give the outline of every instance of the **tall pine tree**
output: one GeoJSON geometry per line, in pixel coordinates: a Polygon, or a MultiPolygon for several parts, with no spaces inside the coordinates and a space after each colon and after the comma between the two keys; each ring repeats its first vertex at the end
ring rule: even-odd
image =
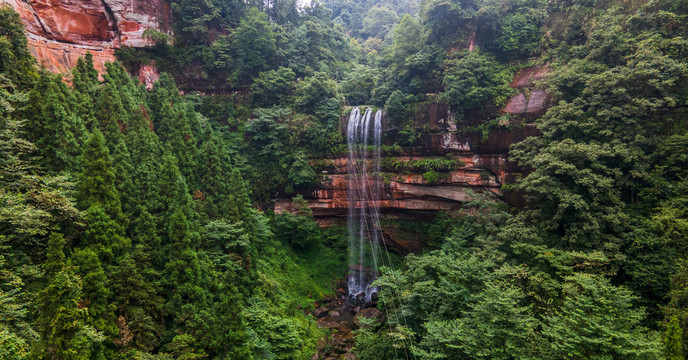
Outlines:
{"type": "Polygon", "coordinates": [[[85,139],[85,127],[81,119],[75,112],[76,102],[71,92],[58,76],[42,71],[34,87],[29,93],[29,98],[24,115],[27,120],[25,129],[28,140],[36,144],[39,153],[43,158],[42,163],[46,169],[54,172],[69,171],[76,171],[82,143],[85,139]]]}
{"type": "Polygon", "coordinates": [[[47,256],[43,267],[49,280],[48,285],[38,293],[36,301],[38,309],[38,316],[36,324],[40,339],[32,350],[35,358],[40,359],[60,360],[64,359],[87,360],[92,359],[93,351],[96,344],[103,340],[102,334],[98,333],[94,328],[86,324],[88,310],[82,305],[83,297],[81,279],[73,273],[73,269],[67,266],[63,249],[65,245],[64,237],[59,233],[51,233],[48,244],[47,256]]]}
{"type": "Polygon", "coordinates": [[[80,208],[84,210],[95,204],[100,205],[107,214],[121,226],[125,226],[127,221],[122,212],[121,207],[120,198],[115,185],[116,174],[112,164],[108,149],[105,145],[105,140],[102,134],[99,130],[95,129],[89,138],[85,145],[82,160],[82,171],[77,190],[77,202],[80,208]]]}

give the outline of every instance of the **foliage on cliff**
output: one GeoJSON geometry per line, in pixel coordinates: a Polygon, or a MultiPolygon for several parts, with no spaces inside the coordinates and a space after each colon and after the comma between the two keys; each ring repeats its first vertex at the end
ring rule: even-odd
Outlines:
{"type": "MultiPolygon", "coordinates": [[[[2,65],[14,61],[17,66],[0,68],[0,294],[0,358],[23,359],[252,359],[309,359],[321,332],[302,310],[312,306],[313,301],[332,291],[330,281],[344,272],[343,257],[322,242],[325,235],[309,215],[301,215],[295,223],[280,215],[268,215],[254,210],[231,143],[222,131],[193,109],[193,105],[181,97],[173,78],[164,74],[150,92],[134,81],[119,63],[110,63],[100,80],[90,57],[80,59],[71,76],[72,88],[59,77],[37,69],[32,61],[22,69],[20,59],[31,59],[18,18],[8,6],[0,10],[0,39],[10,45],[0,55],[2,65]]],[[[332,232],[329,244],[338,248],[339,237],[332,232]]]]}
{"type": "Polygon", "coordinates": [[[480,195],[451,221],[444,220],[447,238],[431,252],[407,257],[403,270],[389,270],[377,283],[382,286],[381,300],[390,308],[387,322],[376,332],[360,330],[356,351],[362,359],[375,359],[390,349],[423,359],[548,359],[631,358],[635,359],[684,358],[688,348],[684,335],[688,328],[684,293],[686,251],[683,227],[685,215],[685,157],[688,98],[688,27],[688,8],[680,1],[612,2],[517,2],[423,1],[421,19],[430,43],[447,48],[442,98],[465,115],[476,110],[489,117],[489,107],[501,103],[509,77],[501,75],[511,61],[538,54],[553,70],[544,83],[554,105],[534,123],[543,134],[523,141],[511,150],[510,158],[529,171],[512,187],[525,195],[525,207],[511,210],[480,195]],[[452,57],[451,47],[466,40],[469,34],[475,34],[479,49],[452,57]]]}
{"type": "MultiPolygon", "coordinates": [[[[353,3],[333,0],[300,10],[294,1],[264,3],[172,0],[175,39],[148,32],[157,45],[144,49],[124,49],[118,54],[130,71],[149,59],[166,72],[149,92],[135,82],[120,63],[109,64],[101,80],[88,57],[79,61],[67,86],[60,78],[37,69],[30,57],[18,17],[7,7],[0,8],[0,261],[0,351],[15,358],[80,359],[310,359],[321,332],[302,310],[329,289],[330,281],[344,272],[341,235],[318,227],[309,213],[274,215],[253,209],[256,204],[266,209],[273,198],[308,190],[317,178],[309,159],[341,152],[343,141],[338,128],[342,104],[384,104],[400,137],[397,145],[413,145],[419,136],[408,123],[416,104],[435,92],[462,119],[494,120],[509,95],[512,73],[524,64],[545,63],[553,70],[544,82],[553,105],[536,123],[542,134],[514,146],[509,157],[529,171],[512,187],[526,196],[525,207],[514,210],[479,194],[461,212],[442,216],[429,228],[433,249],[406,258],[400,269],[383,269],[379,307],[386,312],[384,325],[365,324],[357,333],[355,352],[363,359],[414,357],[422,359],[587,359],[591,358],[682,359],[687,352],[688,311],[685,288],[688,283],[687,210],[688,8],[682,0],[617,1],[443,0],[353,3]],[[177,87],[215,92],[219,96],[181,95],[177,87]]],[[[457,163],[438,158],[435,163],[389,164],[425,170],[429,180],[457,163]]]]}

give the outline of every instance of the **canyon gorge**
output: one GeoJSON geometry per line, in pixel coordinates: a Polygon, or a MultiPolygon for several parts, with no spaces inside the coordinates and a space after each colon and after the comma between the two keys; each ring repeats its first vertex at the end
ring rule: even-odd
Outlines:
{"type": "MultiPolygon", "coordinates": [[[[372,204],[380,209],[384,221],[383,232],[390,241],[391,249],[400,254],[420,251],[425,245],[420,239],[422,235],[398,230],[398,224],[405,219],[432,220],[438,211],[458,209],[467,198],[466,191],[490,191],[506,201],[516,205],[521,201],[517,195],[502,190],[502,186],[510,183],[524,172],[508,160],[509,146],[529,136],[539,135],[532,121],[545,112],[550,103],[547,93],[539,84],[550,71],[547,66],[531,66],[518,71],[509,85],[514,93],[503,108],[496,112],[507,115],[505,122],[487,129],[474,129],[485,120],[478,114],[471,114],[457,122],[449,107],[438,100],[435,94],[426,94],[426,100],[417,106],[413,115],[413,127],[418,133],[417,142],[383,155],[388,167],[383,169],[384,176],[372,181],[384,182],[382,196],[372,204]],[[434,159],[452,159],[459,165],[443,171],[437,179],[425,179],[422,172],[399,168],[399,164],[429,161],[434,159]],[[389,168],[394,163],[398,168],[389,168]]],[[[95,69],[102,73],[106,62],[115,61],[115,50],[124,47],[144,48],[153,44],[144,35],[144,31],[151,30],[171,34],[172,13],[169,4],[163,0],[126,0],[75,1],[59,0],[3,0],[19,12],[27,30],[29,49],[39,63],[52,72],[67,75],[78,58],[89,52],[93,55],[95,69]]],[[[313,167],[319,175],[320,183],[301,193],[320,225],[345,224],[347,213],[347,192],[349,181],[346,156],[311,160],[313,167]]],[[[134,74],[149,89],[160,75],[153,64],[142,64],[134,74]]],[[[383,113],[383,144],[390,146],[397,142],[399,129],[391,124],[383,113]]],[[[275,212],[296,211],[291,198],[278,198],[273,200],[275,212]]],[[[345,135],[351,106],[342,110],[339,130],[345,135]]]]}
{"type": "Polygon", "coordinates": [[[0,0],[0,355],[19,360],[249,359],[254,360],[521,359],[684,359],[688,353],[687,265],[688,183],[688,9],[682,0],[367,0],[269,1],[211,0],[0,0]]]}
{"type": "MultiPolygon", "coordinates": [[[[458,209],[466,198],[466,191],[489,191],[511,202],[519,202],[515,194],[503,193],[502,186],[514,180],[523,171],[508,161],[507,153],[512,144],[539,133],[533,125],[534,119],[543,114],[550,104],[547,93],[538,84],[550,72],[546,66],[532,66],[517,72],[509,85],[515,92],[500,112],[512,118],[505,123],[485,131],[466,132],[466,128],[474,127],[484,121],[478,113],[457,123],[448,106],[438,101],[435,95],[428,93],[426,101],[418,105],[413,116],[413,126],[419,133],[419,141],[385,157],[388,161],[409,162],[441,158],[457,159],[460,166],[445,172],[439,179],[429,182],[419,173],[386,169],[383,197],[375,202],[384,215],[394,218],[409,218],[431,219],[436,211],[458,209]]],[[[77,59],[89,52],[93,55],[95,69],[103,73],[105,63],[116,59],[115,50],[124,47],[144,48],[153,44],[143,34],[148,29],[170,34],[172,18],[170,6],[165,0],[102,0],[98,1],[36,0],[3,0],[19,12],[26,27],[31,54],[49,71],[66,75],[76,63],[77,59]]],[[[321,183],[302,194],[321,224],[342,223],[347,213],[347,157],[313,160],[315,169],[320,175],[321,183]]],[[[159,77],[157,69],[151,64],[141,65],[134,75],[149,88],[159,77]]],[[[385,144],[390,145],[397,141],[396,135],[399,129],[388,123],[386,113],[382,120],[385,144]]],[[[295,210],[290,198],[277,198],[274,205],[276,212],[295,210]]],[[[418,252],[423,245],[411,240],[397,250],[401,253],[418,252]]],[[[344,135],[351,107],[343,109],[340,128],[344,135]]],[[[393,240],[398,232],[391,228],[386,231],[393,240]]]]}

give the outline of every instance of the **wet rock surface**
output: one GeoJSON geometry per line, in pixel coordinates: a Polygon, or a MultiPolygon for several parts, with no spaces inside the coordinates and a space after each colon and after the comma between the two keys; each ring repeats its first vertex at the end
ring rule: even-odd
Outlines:
{"type": "Polygon", "coordinates": [[[381,311],[376,308],[377,302],[377,297],[373,297],[373,302],[365,305],[355,305],[347,301],[346,296],[346,279],[339,279],[335,288],[344,290],[344,292],[336,291],[334,297],[327,297],[315,305],[320,305],[310,312],[317,320],[317,326],[323,328],[330,330],[330,334],[319,340],[316,346],[316,353],[313,355],[312,360],[329,360],[333,359],[340,360],[342,359],[353,360],[358,358],[351,352],[354,345],[354,331],[360,327],[361,323],[361,316],[379,321],[384,321],[384,317],[381,311]]]}
{"type": "Polygon", "coordinates": [[[383,313],[376,308],[372,307],[368,307],[361,310],[354,315],[353,321],[355,326],[360,328],[362,325],[361,318],[365,318],[376,321],[378,323],[383,323],[384,319],[383,313]]]}
{"type": "MultiPolygon", "coordinates": [[[[530,122],[529,114],[537,115],[549,106],[546,91],[531,88],[547,74],[547,68],[539,68],[534,71],[522,71],[513,85],[519,93],[511,101],[522,101],[522,108],[513,110],[513,114],[523,117],[490,130],[487,134],[464,130],[470,124],[457,124],[450,109],[443,103],[420,103],[413,120],[420,137],[414,146],[397,147],[396,153],[382,153],[383,166],[381,176],[370,174],[368,181],[371,188],[384,188],[380,198],[356,204],[357,208],[378,207],[382,213],[454,210],[460,208],[469,197],[468,192],[490,191],[517,206],[520,198],[514,198],[502,191],[503,185],[511,183],[525,172],[509,160],[508,154],[512,145],[532,136],[538,136],[541,132],[530,122]],[[445,161],[451,159],[459,165],[454,168],[442,170],[438,177],[428,177],[425,170],[399,170],[389,165],[419,162],[445,161]]],[[[325,159],[313,159],[311,166],[321,175],[319,184],[301,193],[316,218],[346,217],[349,204],[347,192],[352,178],[347,172],[348,156],[342,156],[325,159]]],[[[394,147],[398,139],[395,127],[382,116],[383,146],[394,147]]],[[[295,210],[290,198],[276,198],[274,210],[278,212],[295,210]]],[[[346,129],[348,118],[345,110],[340,122],[341,129],[346,129]]]]}

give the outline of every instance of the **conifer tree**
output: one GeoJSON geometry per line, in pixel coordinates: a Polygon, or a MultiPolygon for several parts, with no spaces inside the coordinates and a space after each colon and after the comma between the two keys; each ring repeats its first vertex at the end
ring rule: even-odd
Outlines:
{"type": "Polygon", "coordinates": [[[181,102],[182,99],[177,88],[173,77],[166,73],[163,73],[155,84],[150,94],[150,105],[155,124],[156,129],[160,129],[163,121],[163,112],[169,109],[169,105],[181,102]]]}
{"type": "Polygon", "coordinates": [[[112,84],[117,90],[119,97],[124,108],[125,109],[127,118],[131,119],[134,113],[134,111],[142,102],[145,98],[145,94],[141,92],[143,89],[137,86],[134,79],[127,72],[120,62],[110,62],[105,64],[107,71],[103,75],[103,79],[106,86],[112,84]]]}
{"type": "Polygon", "coordinates": [[[104,133],[108,147],[112,152],[117,141],[121,134],[129,123],[129,118],[121,99],[119,90],[114,83],[106,83],[98,97],[98,102],[96,114],[101,131],[104,133]]]}
{"type": "Polygon", "coordinates": [[[161,160],[161,165],[160,172],[157,176],[157,182],[154,187],[155,195],[154,200],[149,207],[151,209],[150,213],[155,216],[158,234],[161,239],[167,239],[169,226],[169,215],[173,213],[172,204],[174,196],[177,192],[177,187],[179,180],[182,176],[177,166],[176,158],[166,151],[161,160]]]}
{"type": "Polygon", "coordinates": [[[218,326],[217,338],[220,348],[217,352],[224,355],[227,359],[243,359],[250,358],[250,352],[248,346],[248,334],[246,322],[242,314],[243,301],[241,293],[235,284],[237,280],[234,274],[234,269],[228,269],[223,275],[216,299],[214,299],[216,319],[215,321],[218,326]]]}
{"type": "Polygon", "coordinates": [[[172,217],[177,210],[181,210],[194,232],[198,227],[198,213],[195,208],[185,178],[180,172],[178,167],[176,158],[168,153],[163,156],[162,163],[162,167],[156,188],[157,196],[155,202],[155,211],[151,212],[157,219],[158,228],[158,232],[164,243],[170,243],[167,240],[172,217]]]}
{"type": "Polygon", "coordinates": [[[43,265],[43,269],[47,277],[53,277],[65,268],[65,255],[63,250],[66,242],[63,235],[57,232],[51,232],[49,237],[46,255],[46,259],[43,265]]]}
{"type": "Polygon", "coordinates": [[[163,148],[158,137],[153,130],[153,124],[150,118],[149,111],[142,103],[132,119],[131,124],[124,139],[130,154],[131,163],[133,166],[131,177],[134,186],[136,202],[145,206],[148,211],[152,213],[155,211],[158,194],[158,179],[162,171],[161,166],[163,155],[163,148]]]}
{"type": "Polygon", "coordinates": [[[114,266],[119,258],[130,248],[130,240],[124,236],[124,229],[112,219],[108,216],[101,204],[94,204],[87,209],[86,214],[86,219],[88,226],[82,239],[83,246],[92,249],[98,256],[107,270],[111,270],[110,266],[114,266]]]}
{"type": "Polygon", "coordinates": [[[10,347],[16,348],[18,358],[21,358],[18,353],[25,353],[26,349],[26,338],[31,338],[33,331],[30,326],[26,323],[25,318],[27,313],[26,308],[26,304],[23,299],[24,295],[23,290],[24,283],[15,270],[7,264],[7,259],[5,255],[10,248],[6,243],[6,238],[0,234],[0,355],[4,351],[8,351],[10,347]],[[8,342],[16,343],[10,346],[8,342]]]}
{"type": "MultiPolygon", "coordinates": [[[[83,299],[81,303],[83,307],[88,309],[87,323],[109,338],[115,336],[118,332],[115,322],[114,309],[110,302],[112,291],[100,259],[94,251],[88,248],[76,250],[70,258],[72,263],[76,266],[75,271],[81,278],[82,283],[83,299]]],[[[102,351],[102,347],[97,349],[102,351]]]]}
{"type": "Polygon", "coordinates": [[[0,6],[0,34],[2,34],[2,38],[0,38],[0,46],[2,53],[0,56],[0,73],[5,74],[9,79],[13,83],[23,90],[28,90],[37,76],[35,69],[36,62],[29,51],[28,46],[27,38],[24,32],[24,25],[18,13],[10,6],[0,6]]]}
{"type": "Polygon", "coordinates": [[[107,214],[121,226],[126,226],[126,219],[123,214],[121,208],[120,198],[115,185],[116,174],[112,164],[108,149],[106,148],[103,135],[99,130],[95,129],[86,143],[82,158],[82,172],[80,176],[77,190],[77,202],[80,208],[84,210],[95,204],[99,204],[107,214]]]}
{"type": "Polygon", "coordinates": [[[134,172],[134,168],[128,148],[122,138],[120,138],[114,148],[112,158],[116,176],[118,180],[116,184],[117,190],[120,196],[122,210],[127,219],[131,218],[138,202],[141,200],[136,194],[136,190],[132,179],[132,175],[134,172]]]}
{"type": "Polygon", "coordinates": [[[203,285],[208,283],[203,272],[203,267],[199,258],[197,238],[192,232],[186,217],[181,209],[177,209],[171,218],[168,233],[169,242],[170,246],[168,260],[165,266],[163,281],[167,302],[165,307],[167,313],[173,320],[176,327],[189,329],[201,322],[200,313],[208,307],[208,295],[203,285]]]}
{"type": "Polygon", "coordinates": [[[90,95],[95,98],[96,91],[99,84],[98,73],[94,66],[93,59],[93,55],[88,51],[85,56],[78,59],[76,65],[72,71],[72,82],[73,86],[76,91],[90,95]]]}
{"type": "Polygon", "coordinates": [[[112,277],[111,285],[114,290],[114,301],[119,309],[120,321],[125,323],[132,336],[130,343],[123,343],[119,346],[129,346],[144,351],[150,351],[158,347],[164,328],[163,321],[164,300],[161,295],[160,273],[153,268],[147,246],[143,244],[137,244],[131,253],[127,254],[119,264],[112,277]]]}
{"type": "Polygon", "coordinates": [[[141,247],[142,251],[149,253],[150,261],[154,269],[163,270],[161,240],[156,231],[155,218],[147,211],[145,206],[140,203],[136,211],[140,215],[132,222],[132,239],[134,247],[141,247]]]}
{"type": "Polygon", "coordinates": [[[88,315],[88,310],[80,305],[83,301],[82,286],[80,278],[73,274],[72,268],[67,267],[63,250],[65,243],[64,237],[58,233],[51,233],[44,269],[49,279],[48,285],[38,293],[36,301],[38,309],[38,316],[36,323],[38,332],[41,337],[33,350],[35,358],[55,360],[69,359],[82,360],[94,359],[93,346],[102,340],[102,335],[85,322],[88,315]]]}
{"type": "Polygon", "coordinates": [[[42,71],[33,89],[30,91],[25,113],[27,120],[25,129],[28,140],[32,142],[37,146],[38,152],[43,159],[42,164],[46,169],[56,172],[76,170],[82,144],[85,139],[85,127],[81,119],[75,112],[76,103],[70,91],[59,77],[42,71]]]}
{"type": "Polygon", "coordinates": [[[683,354],[683,337],[682,330],[680,326],[678,316],[672,316],[670,320],[664,335],[665,354],[666,360],[684,360],[685,358],[683,354]]]}
{"type": "Polygon", "coordinates": [[[72,71],[72,82],[76,99],[78,106],[77,110],[85,125],[92,130],[96,123],[96,107],[99,91],[99,84],[98,73],[94,67],[92,54],[89,51],[84,58],[79,58],[75,67],[72,71]]]}
{"type": "Polygon", "coordinates": [[[177,158],[179,169],[189,183],[192,189],[196,189],[196,175],[198,150],[196,139],[200,136],[197,116],[191,107],[184,104],[173,80],[169,75],[163,74],[151,93],[152,102],[151,106],[155,119],[156,131],[166,150],[177,158]]]}
{"type": "Polygon", "coordinates": [[[240,215],[239,210],[235,196],[241,194],[232,192],[231,182],[237,180],[232,178],[233,174],[232,168],[229,157],[225,154],[221,153],[221,149],[218,145],[218,140],[214,135],[210,135],[210,137],[203,142],[200,152],[202,173],[201,178],[201,190],[204,196],[201,207],[206,216],[210,219],[216,219],[223,218],[238,221],[240,215]]]}

